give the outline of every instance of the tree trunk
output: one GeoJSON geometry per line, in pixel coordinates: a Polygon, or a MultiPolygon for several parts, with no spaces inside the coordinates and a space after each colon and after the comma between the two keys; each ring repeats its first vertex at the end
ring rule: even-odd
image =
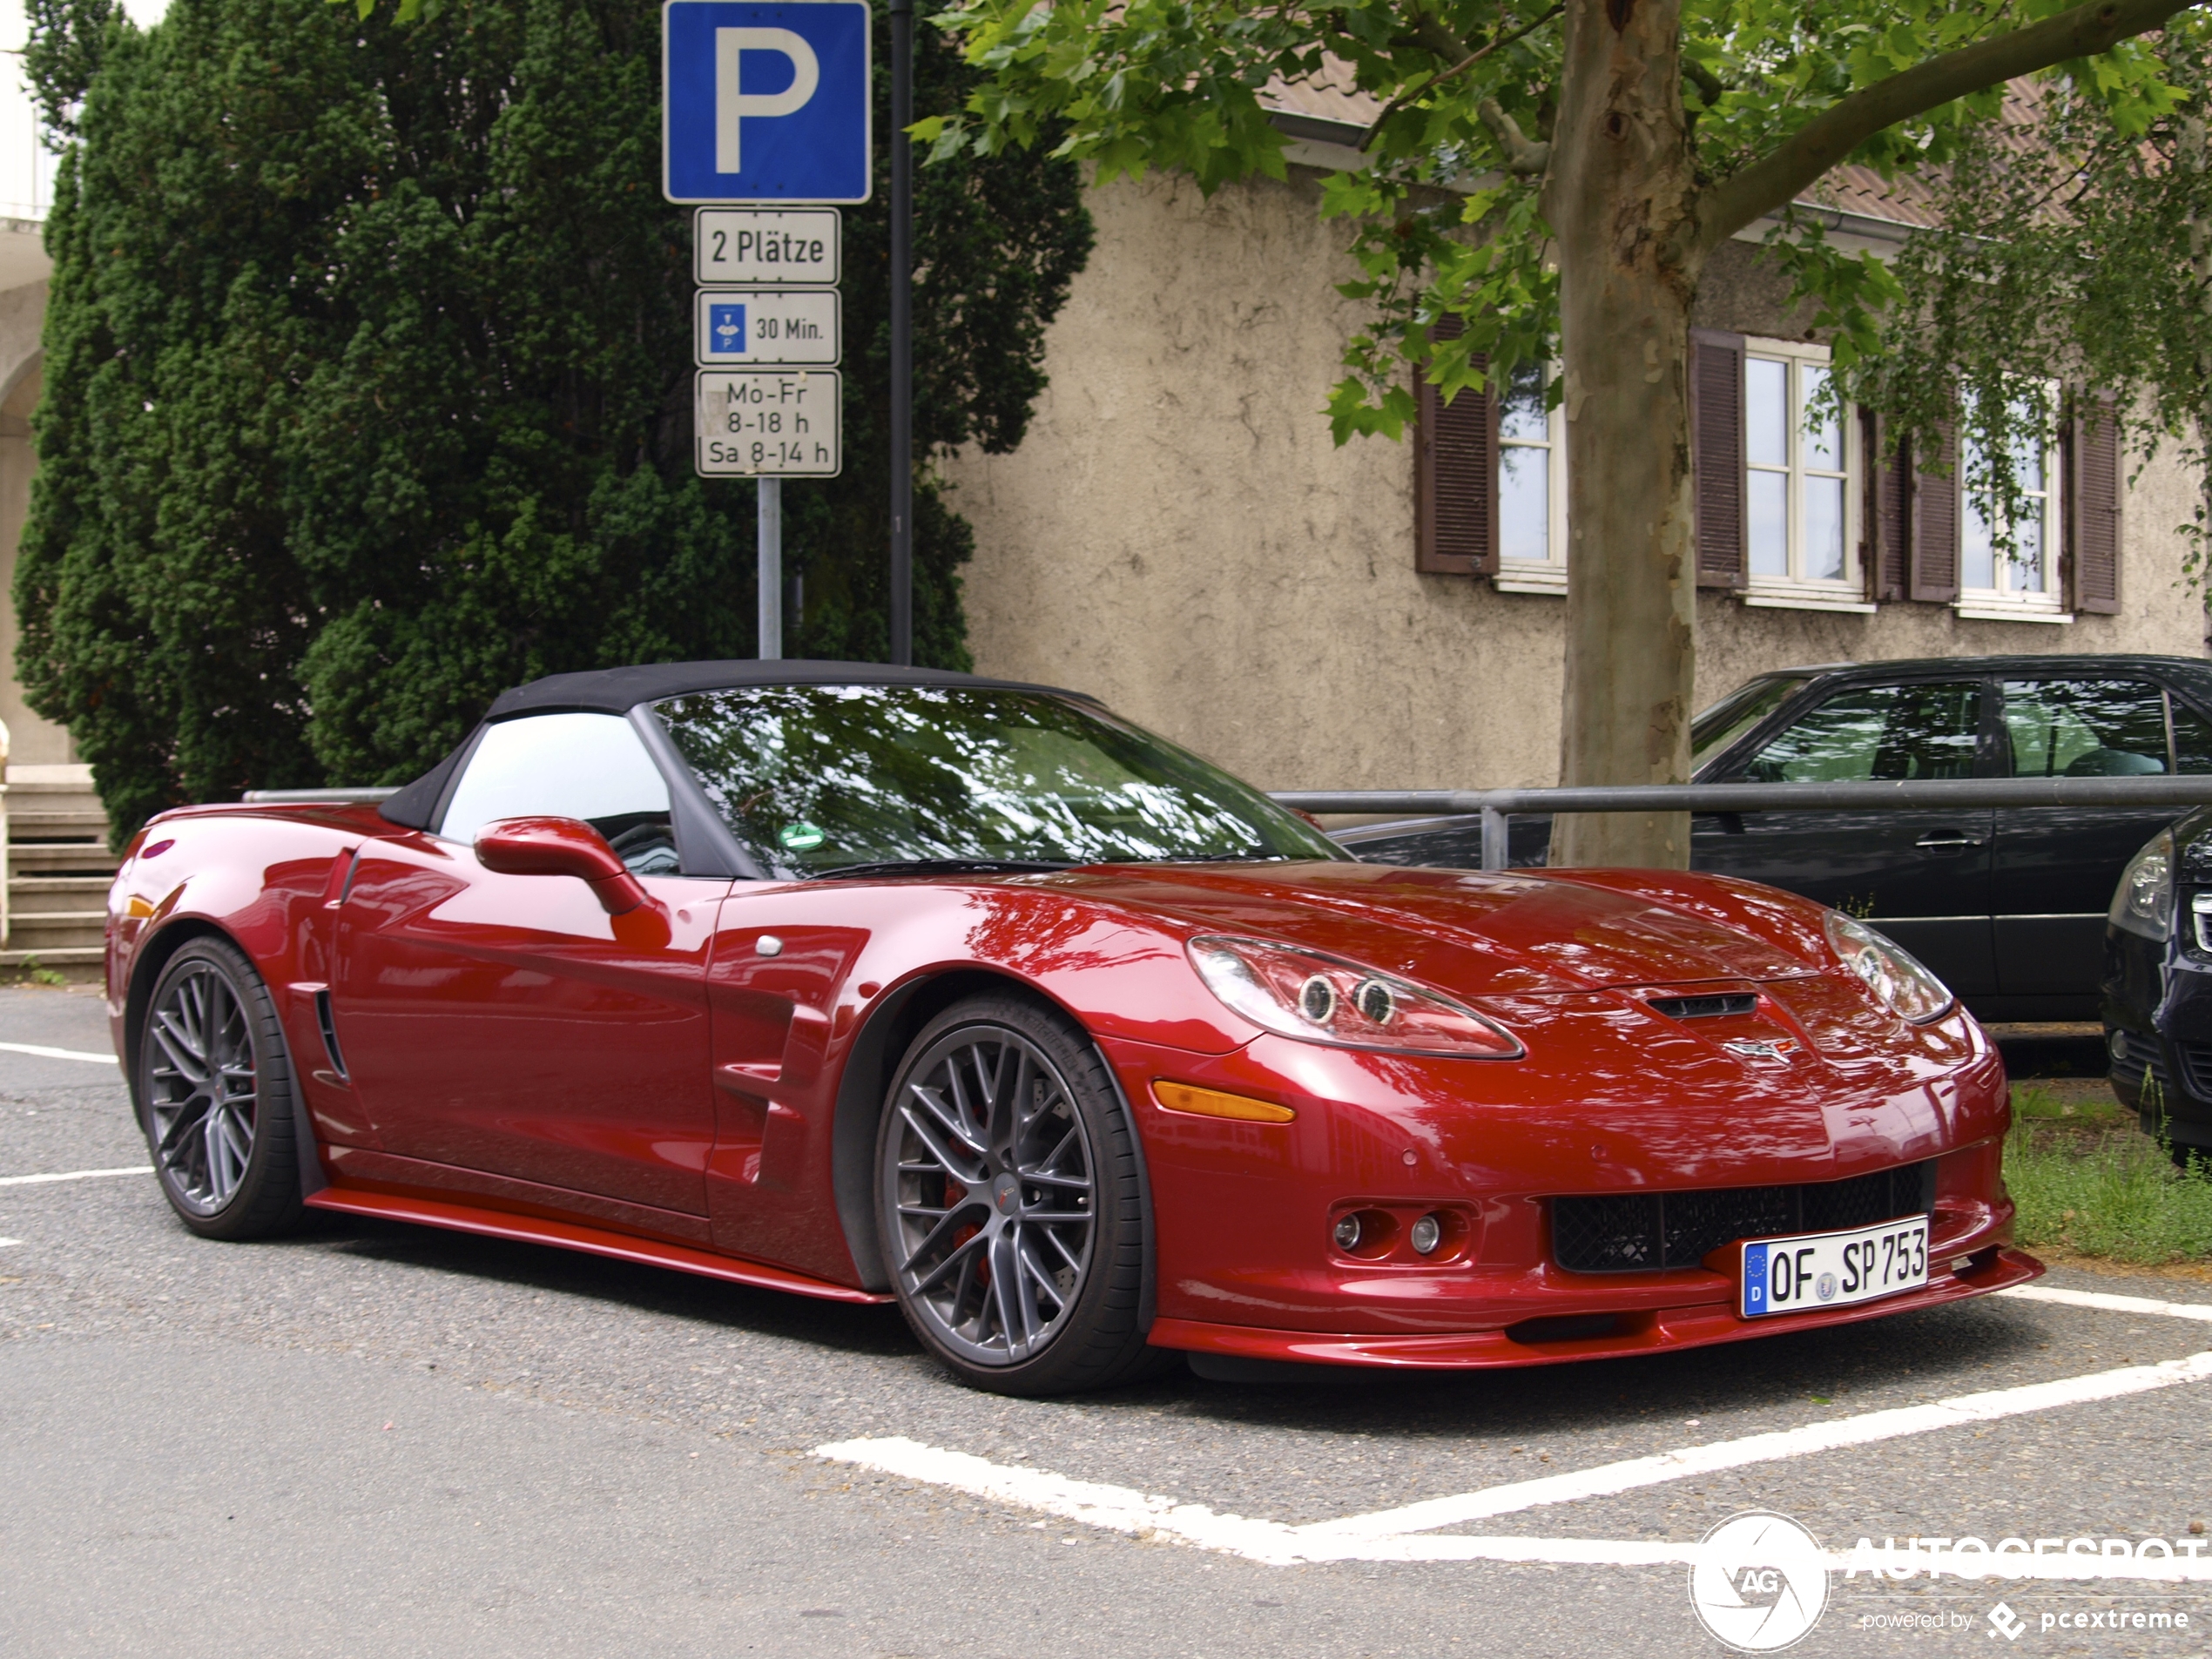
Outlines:
{"type": "MultiPolygon", "coordinates": [[[[1680,94],[1679,0],[1570,0],[1565,17],[1565,59],[1543,206],[1558,242],[1569,490],[1569,546],[1561,782],[1571,785],[1686,782],[1695,664],[1696,572],[1688,373],[1689,314],[1703,258],[1696,238],[1695,185],[1680,94]]],[[[1562,817],[1550,843],[1554,864],[1688,867],[1689,819],[1685,813],[1562,817]]]]}

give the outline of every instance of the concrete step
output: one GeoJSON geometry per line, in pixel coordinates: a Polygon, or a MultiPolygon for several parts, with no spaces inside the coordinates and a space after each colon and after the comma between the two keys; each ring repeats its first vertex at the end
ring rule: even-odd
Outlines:
{"type": "Polygon", "coordinates": [[[96,947],[104,941],[106,916],[105,910],[27,912],[11,909],[7,942],[10,948],[23,950],[96,947]]]}
{"type": "Polygon", "coordinates": [[[112,884],[112,876],[97,874],[60,875],[12,873],[8,886],[12,909],[52,910],[83,908],[96,901],[103,900],[112,884]]]}
{"type": "Polygon", "coordinates": [[[119,866],[119,858],[107,851],[103,842],[10,844],[9,850],[10,872],[30,875],[64,874],[83,876],[114,872],[119,866]]]}
{"type": "Polygon", "coordinates": [[[0,950],[0,980],[29,979],[35,974],[51,973],[72,983],[98,983],[104,977],[105,948],[94,947],[30,950],[14,949],[0,950]]]}
{"type": "Polygon", "coordinates": [[[107,832],[106,814],[96,807],[89,810],[66,804],[26,803],[12,800],[9,804],[9,837],[11,841],[32,840],[96,840],[105,843],[107,832]]]}

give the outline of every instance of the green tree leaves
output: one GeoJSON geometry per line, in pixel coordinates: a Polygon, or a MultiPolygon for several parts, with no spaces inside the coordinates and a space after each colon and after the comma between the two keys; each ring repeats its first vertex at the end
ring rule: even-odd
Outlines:
{"type": "MultiPolygon", "coordinates": [[[[84,0],[49,3],[45,96],[77,115],[47,233],[55,263],[33,505],[17,571],[22,672],[37,707],[70,725],[123,834],[162,806],[263,786],[402,781],[453,744],[500,689],[537,674],[619,662],[745,655],[752,651],[754,491],[745,481],[700,481],[691,470],[690,216],[659,196],[659,8],[641,0],[448,0],[409,22],[320,0],[177,0],[163,24],[143,34],[84,0]]],[[[917,656],[965,665],[957,571],[971,542],[927,475],[927,454],[960,442],[1011,449],[1042,386],[1042,338],[1091,240],[1071,165],[1027,153],[969,159],[924,179],[920,199],[917,656]]],[[[880,196],[846,215],[846,475],[786,488],[787,566],[805,577],[806,606],[786,638],[794,654],[880,658],[885,645],[886,212],[880,196]]],[[[921,109],[956,107],[977,78],[934,35],[922,56],[921,109]]]]}

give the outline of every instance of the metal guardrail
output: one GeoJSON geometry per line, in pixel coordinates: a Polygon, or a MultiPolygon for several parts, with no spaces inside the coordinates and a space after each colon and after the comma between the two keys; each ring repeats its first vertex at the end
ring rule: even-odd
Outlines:
{"type": "Polygon", "coordinates": [[[2212,804],[2212,775],[2067,779],[2043,778],[1846,783],[1660,785],[1502,789],[1482,791],[1271,791],[1278,804],[1307,813],[1340,814],[1394,814],[1410,817],[1480,816],[1483,869],[1507,867],[1507,819],[1516,813],[1882,810],[1954,807],[2190,806],[2212,804]]]}

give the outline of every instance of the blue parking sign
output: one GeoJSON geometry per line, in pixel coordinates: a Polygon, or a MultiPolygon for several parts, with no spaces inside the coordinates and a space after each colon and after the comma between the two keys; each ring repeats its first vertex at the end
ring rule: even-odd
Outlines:
{"type": "Polygon", "coordinates": [[[864,202],[871,188],[870,7],[867,0],[669,0],[664,7],[664,189],[669,200],[682,203],[864,202]]]}
{"type": "Polygon", "coordinates": [[[747,352],[746,308],[744,304],[716,303],[710,306],[709,328],[711,351],[717,354],[740,354],[747,352]]]}

